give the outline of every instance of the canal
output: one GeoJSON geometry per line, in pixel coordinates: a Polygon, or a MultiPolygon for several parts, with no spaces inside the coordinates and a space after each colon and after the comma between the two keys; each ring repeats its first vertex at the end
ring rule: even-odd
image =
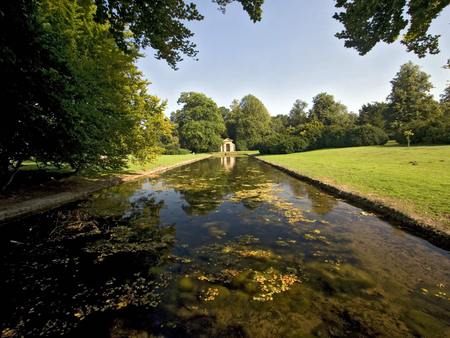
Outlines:
{"type": "Polygon", "coordinates": [[[206,159],[165,173],[160,176],[120,185],[100,192],[88,200],[0,228],[1,282],[1,331],[3,336],[139,337],[402,337],[450,337],[450,257],[449,253],[361,209],[351,205],[254,159],[246,157],[225,157],[206,159]]]}

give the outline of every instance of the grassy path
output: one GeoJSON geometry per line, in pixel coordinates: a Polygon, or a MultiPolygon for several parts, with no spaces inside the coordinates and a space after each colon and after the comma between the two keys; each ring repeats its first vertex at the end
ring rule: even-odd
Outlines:
{"type": "Polygon", "coordinates": [[[437,224],[450,230],[450,146],[418,146],[409,148],[389,145],[384,146],[326,149],[294,154],[261,156],[262,159],[298,172],[304,175],[377,200],[428,223],[437,224]]]}

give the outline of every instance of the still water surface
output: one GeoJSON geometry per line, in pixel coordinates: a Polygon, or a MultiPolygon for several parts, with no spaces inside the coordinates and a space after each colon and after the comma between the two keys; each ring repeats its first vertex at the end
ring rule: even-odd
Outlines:
{"type": "Polygon", "coordinates": [[[364,211],[246,156],[208,159],[154,177],[108,189],[77,205],[29,219],[3,229],[1,235],[1,259],[2,333],[6,336],[23,335],[27,336],[64,334],[69,336],[110,337],[308,337],[371,337],[450,337],[450,257],[448,253],[364,211]]]}

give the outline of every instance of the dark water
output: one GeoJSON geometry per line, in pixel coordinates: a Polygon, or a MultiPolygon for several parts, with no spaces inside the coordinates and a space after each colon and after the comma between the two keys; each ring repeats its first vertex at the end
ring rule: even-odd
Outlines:
{"type": "Polygon", "coordinates": [[[374,215],[352,206],[253,159],[239,157],[210,159],[170,171],[160,176],[118,186],[104,191],[85,202],[23,221],[3,229],[1,233],[1,285],[2,335],[49,336],[61,334],[77,337],[190,337],[362,337],[373,336],[396,337],[450,337],[450,262],[448,253],[381,220],[374,215]]]}

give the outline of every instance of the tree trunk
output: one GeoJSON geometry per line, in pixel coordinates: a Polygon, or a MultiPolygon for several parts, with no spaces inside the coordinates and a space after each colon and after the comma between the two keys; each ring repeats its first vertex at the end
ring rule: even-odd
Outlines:
{"type": "Polygon", "coordinates": [[[5,183],[2,183],[1,191],[2,193],[5,192],[8,187],[13,181],[22,164],[23,160],[18,160],[12,172],[10,172],[7,170],[6,169],[5,176],[5,183]]]}

